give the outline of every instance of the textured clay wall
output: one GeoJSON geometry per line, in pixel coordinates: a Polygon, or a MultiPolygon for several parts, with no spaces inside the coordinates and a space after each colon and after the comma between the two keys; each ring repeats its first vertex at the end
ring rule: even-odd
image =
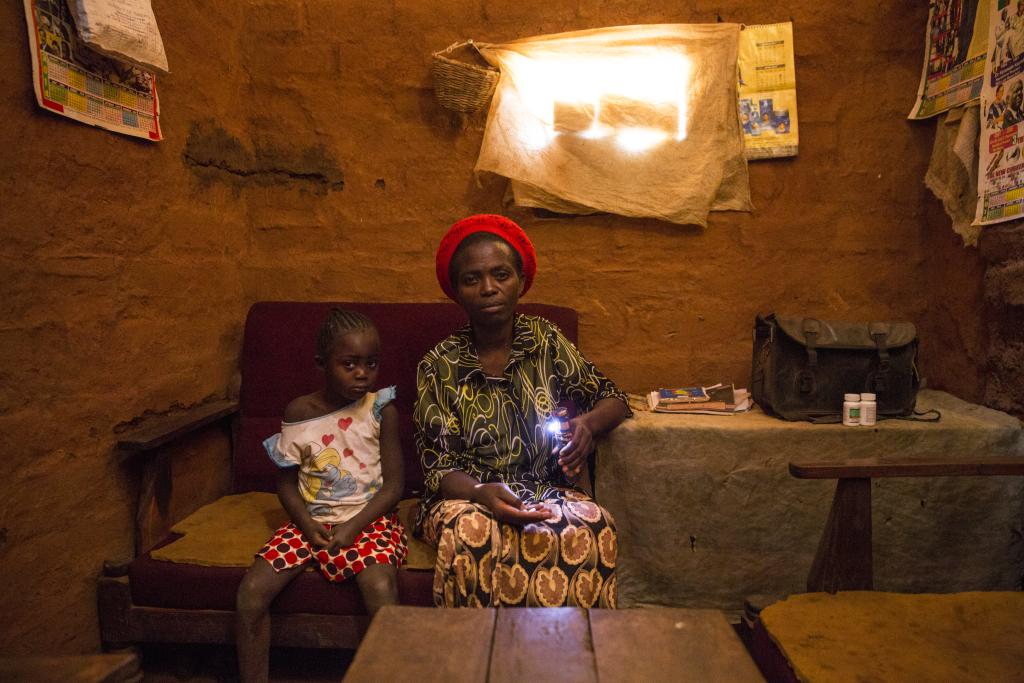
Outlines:
{"type": "MultiPolygon", "coordinates": [[[[551,220],[510,208],[538,245],[541,272],[529,299],[572,306],[580,310],[582,346],[591,358],[630,391],[679,382],[748,381],[750,327],[755,313],[776,310],[839,318],[916,320],[923,333],[923,368],[931,383],[973,399],[982,397],[987,329],[980,321],[982,268],[976,251],[960,248],[937,202],[922,185],[935,124],[906,122],[920,70],[926,3],[717,1],[385,0],[155,0],[173,74],[160,82],[165,142],[152,146],[41,113],[34,104],[21,3],[0,4],[0,223],[3,269],[0,387],[0,436],[7,464],[0,497],[1,644],[8,652],[87,651],[97,646],[93,582],[103,560],[129,558],[137,467],[114,452],[115,428],[144,414],[188,406],[228,391],[236,365],[241,324],[249,303],[262,299],[440,300],[431,258],[443,227],[470,212],[502,212],[503,180],[471,177],[484,122],[450,115],[435,104],[429,76],[430,53],[458,39],[503,40],[535,34],[630,23],[794,20],[802,149],[799,158],[753,164],[749,170],[755,212],[713,214],[707,230],[610,216],[551,220]]],[[[183,513],[225,486],[227,444],[212,433],[183,452],[175,468],[194,482],[191,496],[175,508],[183,513]]]]}
{"type": "Polygon", "coordinates": [[[985,387],[984,400],[986,404],[1024,418],[1024,223],[1015,222],[1001,225],[985,231],[980,242],[980,251],[987,264],[984,281],[984,318],[988,335],[989,345],[985,367],[985,387]]]}

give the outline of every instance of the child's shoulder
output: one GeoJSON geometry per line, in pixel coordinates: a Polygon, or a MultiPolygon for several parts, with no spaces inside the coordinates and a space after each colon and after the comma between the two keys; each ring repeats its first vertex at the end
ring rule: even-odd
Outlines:
{"type": "Polygon", "coordinates": [[[294,398],[286,407],[282,418],[284,422],[299,422],[320,417],[325,414],[325,408],[323,399],[319,392],[312,393],[294,398]]]}
{"type": "Polygon", "coordinates": [[[382,415],[386,413],[390,414],[397,415],[397,410],[394,405],[394,401],[397,395],[397,387],[393,385],[381,389],[375,393],[372,409],[375,417],[378,421],[382,419],[382,415]]]}

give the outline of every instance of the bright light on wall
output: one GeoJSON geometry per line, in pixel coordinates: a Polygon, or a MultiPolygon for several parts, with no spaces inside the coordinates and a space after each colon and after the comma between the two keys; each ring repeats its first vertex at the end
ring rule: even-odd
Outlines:
{"type": "Polygon", "coordinates": [[[531,149],[542,148],[560,134],[577,135],[586,139],[613,138],[622,149],[634,153],[648,150],[670,139],[681,140],[687,135],[687,96],[691,73],[691,61],[678,51],[652,48],[630,47],[621,54],[579,57],[554,54],[527,57],[513,53],[508,54],[510,70],[525,106],[537,123],[520,128],[520,143],[531,149]]]}
{"type": "Polygon", "coordinates": [[[627,128],[619,131],[616,137],[618,144],[627,151],[634,152],[641,152],[652,148],[662,143],[668,138],[668,134],[664,131],[647,128],[627,128]]]}
{"type": "Polygon", "coordinates": [[[725,22],[702,24],[647,24],[620,26],[522,38],[501,44],[475,43],[482,57],[499,73],[474,171],[508,177],[511,198],[517,206],[540,208],[564,214],[612,213],[625,216],[650,217],[682,224],[706,225],[709,210],[750,210],[750,201],[742,132],[737,115],[736,61],[741,26],[725,22]]]}

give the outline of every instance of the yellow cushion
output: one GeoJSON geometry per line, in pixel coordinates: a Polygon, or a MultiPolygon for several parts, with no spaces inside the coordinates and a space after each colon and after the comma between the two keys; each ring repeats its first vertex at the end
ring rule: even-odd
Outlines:
{"type": "Polygon", "coordinates": [[[398,512],[400,520],[405,528],[406,532],[408,548],[408,554],[402,566],[410,569],[433,570],[435,566],[436,549],[421,539],[413,537],[420,499],[415,498],[401,500],[398,505],[398,512]]]}
{"type": "MultiPolygon", "coordinates": [[[[151,552],[154,559],[207,566],[249,567],[255,554],[288,519],[288,515],[281,507],[275,494],[261,492],[248,493],[225,496],[197,510],[172,528],[173,532],[183,534],[182,538],[151,552]]],[[[403,566],[414,569],[433,569],[435,550],[421,540],[412,538],[418,499],[407,499],[400,502],[398,508],[400,518],[407,531],[409,554],[403,566]]]]}
{"type": "Polygon", "coordinates": [[[926,681],[1024,681],[1024,648],[1019,630],[1024,619],[1024,592],[972,592],[942,595],[929,594],[917,595],[859,591],[853,592],[800,594],[769,606],[760,613],[763,624],[802,682],[926,681]]]}

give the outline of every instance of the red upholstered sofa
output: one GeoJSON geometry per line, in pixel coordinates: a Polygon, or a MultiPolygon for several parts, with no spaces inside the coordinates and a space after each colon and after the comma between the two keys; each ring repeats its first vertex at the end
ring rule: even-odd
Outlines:
{"type": "MultiPolygon", "coordinates": [[[[372,304],[312,302],[262,302],[254,304],[247,315],[241,352],[241,388],[239,401],[225,400],[203,405],[184,415],[144,423],[118,442],[128,460],[142,465],[136,533],[136,557],[128,563],[108,562],[100,579],[98,592],[101,639],[109,646],[145,642],[233,642],[234,596],[246,568],[209,566],[153,559],[152,551],[176,539],[172,533],[152,544],[145,537],[153,509],[174,509],[167,501],[174,496],[173,464],[167,461],[183,450],[182,444],[222,425],[231,427],[232,457],[231,495],[251,491],[275,492],[275,466],[266,455],[260,443],[279,429],[284,406],[294,397],[315,390],[323,381],[313,362],[316,331],[331,305],[363,311],[376,323],[383,341],[379,387],[395,384],[406,478],[405,497],[415,497],[422,491],[423,477],[412,436],[411,414],[415,398],[415,367],[426,351],[467,320],[455,304],[372,304]]],[[[272,640],[277,645],[336,647],[356,647],[368,622],[355,582],[330,585],[316,571],[308,571],[289,585],[272,606],[272,640]]],[[[431,606],[432,571],[404,569],[399,572],[400,601],[405,604],[431,606]]],[[[520,306],[520,312],[539,315],[555,322],[572,341],[577,339],[577,314],[570,308],[537,304],[520,306]]]]}

